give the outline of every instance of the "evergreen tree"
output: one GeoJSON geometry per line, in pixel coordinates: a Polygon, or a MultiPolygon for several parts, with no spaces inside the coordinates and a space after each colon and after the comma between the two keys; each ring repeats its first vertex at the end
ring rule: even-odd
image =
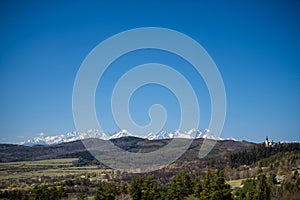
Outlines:
{"type": "Polygon", "coordinates": [[[181,200],[188,196],[188,195],[193,194],[193,184],[191,178],[188,174],[187,171],[183,171],[181,172],[172,178],[171,182],[168,184],[167,189],[167,194],[166,199],[175,200],[181,200]]]}
{"type": "Polygon", "coordinates": [[[130,186],[129,191],[130,196],[131,194],[132,200],[140,200],[142,197],[142,193],[143,181],[141,177],[137,177],[139,178],[133,180],[130,186]]]}
{"type": "Polygon", "coordinates": [[[96,192],[95,196],[95,200],[114,200],[115,198],[119,193],[119,191],[116,185],[112,183],[103,183],[101,184],[100,184],[96,192]]]}
{"type": "Polygon", "coordinates": [[[161,191],[161,187],[157,182],[152,176],[148,176],[146,180],[144,182],[142,188],[142,195],[141,200],[157,200],[162,199],[161,191]]]}
{"type": "Polygon", "coordinates": [[[253,179],[250,179],[246,180],[246,181],[244,185],[244,191],[246,191],[246,200],[256,200],[256,191],[255,180],[253,179]]]}
{"type": "Polygon", "coordinates": [[[214,179],[211,185],[211,190],[212,190],[211,194],[211,198],[213,199],[224,200],[231,200],[232,198],[231,192],[230,185],[226,184],[223,172],[218,170],[215,175],[214,179]]]}
{"type": "Polygon", "coordinates": [[[201,200],[210,200],[211,198],[211,177],[210,170],[208,170],[205,175],[202,186],[202,190],[200,194],[201,194],[200,199],[201,200]]]}
{"type": "Polygon", "coordinates": [[[264,174],[260,174],[257,178],[257,180],[253,179],[247,179],[244,184],[243,188],[239,189],[237,193],[238,194],[238,198],[237,199],[256,200],[270,200],[271,198],[271,192],[270,187],[267,182],[266,176],[264,174]],[[247,198],[242,198],[245,197],[247,198]]]}
{"type": "Polygon", "coordinates": [[[270,192],[271,194],[270,188],[267,183],[267,180],[265,175],[264,174],[260,174],[258,177],[257,190],[258,194],[257,196],[258,198],[256,199],[261,200],[269,200],[271,199],[270,192]]]}
{"type": "Polygon", "coordinates": [[[25,197],[22,193],[21,191],[17,190],[13,191],[11,191],[8,196],[9,196],[9,199],[12,200],[19,200],[26,199],[23,197],[25,197]]]}
{"type": "Polygon", "coordinates": [[[100,184],[96,192],[94,199],[97,200],[105,200],[105,193],[104,195],[105,191],[104,188],[102,184],[100,184]]]}
{"type": "Polygon", "coordinates": [[[201,181],[199,177],[196,177],[194,183],[194,195],[195,197],[200,198],[201,196],[202,189],[202,185],[201,181]]]}

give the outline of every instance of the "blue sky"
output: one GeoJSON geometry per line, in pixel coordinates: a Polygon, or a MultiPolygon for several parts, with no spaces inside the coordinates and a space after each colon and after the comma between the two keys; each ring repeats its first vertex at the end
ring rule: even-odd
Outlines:
{"type": "MultiPolygon", "coordinates": [[[[102,41],[115,34],[129,29],[141,27],[162,27],[179,31],[193,38],[205,48],[217,65],[224,81],[227,97],[227,116],[221,138],[233,137],[240,140],[261,141],[268,135],[273,140],[299,140],[300,124],[300,58],[300,3],[296,1],[267,1],[263,2],[257,1],[192,1],[188,3],[183,1],[130,1],[121,3],[116,1],[75,1],[39,2],[30,1],[26,3],[20,2],[9,1],[0,3],[0,95],[0,143],[16,142],[34,137],[43,132],[47,135],[54,135],[74,130],[72,111],[72,90],[77,72],[82,62],[91,50],[102,41]]],[[[170,53],[156,50],[145,50],[131,53],[118,59],[108,70],[98,86],[96,97],[97,115],[105,131],[111,133],[117,129],[114,123],[109,106],[110,92],[118,77],[135,65],[154,61],[163,63],[175,68],[188,78],[195,90],[200,103],[201,115],[200,129],[207,127],[210,117],[210,104],[209,95],[203,81],[185,61],[170,53]],[[194,82],[201,83],[195,86],[194,82]]],[[[159,103],[165,106],[168,113],[168,120],[164,129],[170,131],[178,127],[180,112],[176,98],[167,89],[154,85],[147,85],[134,94],[130,103],[133,118],[138,123],[144,125],[148,123],[147,108],[154,103],[159,103]]]]}

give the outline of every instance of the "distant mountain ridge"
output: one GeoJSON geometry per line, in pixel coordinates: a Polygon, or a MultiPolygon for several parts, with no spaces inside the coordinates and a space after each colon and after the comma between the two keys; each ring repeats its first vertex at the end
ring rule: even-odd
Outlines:
{"type": "Polygon", "coordinates": [[[91,129],[85,132],[74,131],[63,134],[52,136],[46,136],[42,133],[37,137],[18,143],[21,145],[29,146],[38,145],[50,145],[64,143],[91,138],[95,138],[104,140],[108,140],[131,136],[151,140],[156,140],[167,139],[180,138],[193,139],[204,138],[216,140],[223,140],[223,139],[211,133],[210,129],[199,130],[194,128],[188,131],[183,132],[183,131],[176,130],[172,132],[162,131],[158,133],[154,134],[155,133],[149,133],[146,137],[134,135],[130,133],[124,129],[117,132],[111,135],[109,135],[96,129],[91,129]]]}
{"type": "MultiPolygon", "coordinates": [[[[60,158],[82,158],[90,160],[96,159],[89,153],[81,139],[76,141],[66,142],[58,144],[48,145],[34,145],[30,146],[28,145],[6,144],[0,144],[0,162],[28,161],[31,160],[40,160],[60,158]]],[[[129,136],[109,140],[113,143],[113,144],[124,150],[129,152],[140,153],[146,153],[154,151],[168,144],[172,139],[166,139],[152,140],[129,136]]],[[[217,155],[222,156],[228,153],[237,152],[241,151],[245,149],[250,148],[260,144],[257,144],[245,141],[223,140],[217,140],[213,150],[209,153],[213,156],[217,155]]],[[[199,152],[200,148],[204,141],[203,137],[192,141],[192,143],[189,148],[187,152],[184,153],[182,160],[187,161],[193,161],[199,159],[199,152]]],[[[102,140],[102,142],[109,142],[106,140],[102,140]]],[[[174,150],[170,149],[171,153],[174,150]]],[[[88,141],[90,139],[84,139],[88,141]]]]}

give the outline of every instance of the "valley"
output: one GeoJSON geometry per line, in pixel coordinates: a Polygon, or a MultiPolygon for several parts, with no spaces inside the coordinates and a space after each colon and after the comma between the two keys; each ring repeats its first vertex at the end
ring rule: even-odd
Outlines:
{"type": "MultiPolygon", "coordinates": [[[[189,173],[183,176],[190,179],[194,189],[198,183],[202,186],[202,192],[205,178],[210,172],[211,182],[215,181],[213,177],[221,176],[227,185],[233,199],[245,199],[248,194],[244,189],[246,185],[263,175],[268,183],[268,188],[274,188],[270,196],[274,199],[297,199],[300,190],[299,186],[300,180],[299,176],[300,168],[300,143],[284,143],[272,148],[266,148],[263,143],[259,144],[244,141],[222,140],[218,141],[209,155],[202,159],[198,158],[199,149],[204,139],[200,138],[193,141],[189,149],[175,162],[159,170],[147,173],[129,173],[111,169],[96,160],[84,147],[81,141],[77,141],[53,145],[41,146],[28,146],[5,144],[0,145],[1,152],[0,175],[1,190],[0,197],[6,199],[18,199],[24,197],[34,200],[33,194],[45,191],[49,193],[60,190],[61,194],[58,199],[97,199],[101,192],[106,193],[109,188],[116,188],[112,199],[134,199],[131,187],[140,178],[156,183],[160,191],[160,196],[153,199],[167,199],[168,189],[174,180],[180,177],[185,171],[189,173]],[[215,170],[221,170],[222,175],[218,174],[215,170]]],[[[151,140],[133,137],[123,137],[111,140],[114,144],[127,151],[134,152],[151,152],[169,143],[171,140],[151,140]]],[[[179,199],[198,199],[195,189],[179,199]]]]}

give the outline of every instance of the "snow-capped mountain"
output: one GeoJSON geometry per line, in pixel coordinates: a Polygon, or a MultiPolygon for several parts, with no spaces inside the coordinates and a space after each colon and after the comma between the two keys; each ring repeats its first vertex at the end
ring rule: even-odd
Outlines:
{"type": "MultiPolygon", "coordinates": [[[[141,137],[130,133],[124,129],[117,132],[111,135],[101,132],[96,129],[92,129],[85,132],[79,132],[75,131],[53,136],[46,136],[42,132],[39,137],[36,137],[20,143],[22,145],[32,146],[33,145],[46,145],[57,144],[91,138],[96,138],[104,140],[116,139],[118,138],[132,136],[137,137],[141,137]]],[[[172,132],[162,131],[155,134],[151,133],[144,137],[143,138],[151,140],[169,139],[178,138],[194,139],[201,138],[206,138],[216,140],[223,140],[221,138],[212,134],[210,130],[206,129],[202,130],[193,129],[184,132],[177,130],[172,132]]]]}
{"type": "Polygon", "coordinates": [[[110,139],[115,139],[123,137],[134,136],[134,135],[130,133],[125,129],[124,129],[120,131],[113,134],[113,135],[108,138],[110,139]]]}
{"type": "Polygon", "coordinates": [[[188,131],[184,132],[177,130],[176,130],[173,132],[169,132],[163,131],[156,134],[150,133],[146,138],[150,140],[167,139],[178,138],[195,139],[200,138],[204,138],[216,140],[221,140],[223,139],[211,133],[210,129],[198,130],[194,128],[188,131]]]}
{"type": "Polygon", "coordinates": [[[97,138],[105,140],[107,140],[110,138],[106,134],[96,129],[92,129],[85,132],[80,132],[74,131],[63,134],[52,136],[45,136],[44,133],[41,133],[39,137],[35,137],[35,138],[24,141],[19,144],[23,145],[31,146],[34,145],[45,145],[58,144],[68,142],[85,139],[92,138],[97,138]]]}

